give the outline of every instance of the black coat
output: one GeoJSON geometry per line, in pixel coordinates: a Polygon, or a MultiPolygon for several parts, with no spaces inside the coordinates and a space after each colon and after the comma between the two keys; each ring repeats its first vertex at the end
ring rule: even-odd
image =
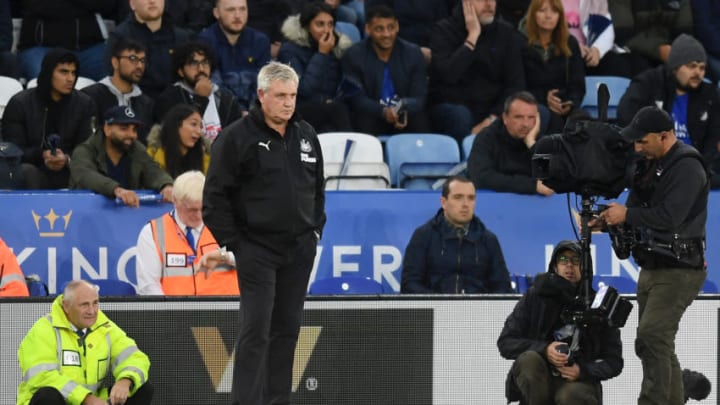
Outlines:
{"type": "MultiPolygon", "coordinates": [[[[104,119],[104,113],[110,108],[119,104],[117,98],[104,83],[97,83],[84,88],[81,91],[89,96],[94,101],[96,108],[96,125],[98,128],[103,125],[104,119]]],[[[145,94],[139,94],[141,95],[130,98],[129,105],[134,111],[136,115],[144,124],[138,128],[138,140],[145,145],[147,144],[147,135],[153,124],[153,118],[152,114],[154,106],[154,100],[145,94]]]]}
{"type": "MultiPolygon", "coordinates": [[[[194,106],[199,111],[202,117],[209,102],[209,98],[192,94],[178,85],[171,85],[162,94],[157,97],[154,110],[154,119],[156,123],[161,123],[166,113],[174,106],[181,103],[194,106]]],[[[241,109],[236,97],[229,92],[223,89],[218,89],[214,91],[214,98],[221,125],[224,128],[233,122],[241,118],[241,109]]]]}

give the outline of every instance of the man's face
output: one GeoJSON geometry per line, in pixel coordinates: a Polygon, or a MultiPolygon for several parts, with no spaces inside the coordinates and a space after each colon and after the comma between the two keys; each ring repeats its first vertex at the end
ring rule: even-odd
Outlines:
{"type": "Polygon", "coordinates": [[[70,322],[79,329],[89,328],[96,322],[98,313],[99,299],[97,291],[88,285],[83,284],[78,286],[74,291],[74,295],[71,302],[64,300],[62,303],[64,311],[70,322]]]}
{"type": "Polygon", "coordinates": [[[213,13],[223,31],[229,34],[234,35],[239,35],[246,25],[248,18],[248,9],[246,0],[219,0],[213,11],[213,13]]]}
{"type": "Polygon", "coordinates": [[[211,74],[210,62],[205,55],[198,53],[194,53],[191,60],[186,63],[178,72],[178,74],[185,82],[190,87],[194,87],[195,85],[201,77],[209,78],[211,74]]]}
{"type": "Polygon", "coordinates": [[[393,18],[378,18],[376,17],[366,23],[366,31],[374,47],[380,50],[391,50],[397,37],[399,29],[399,25],[397,20],[393,18]]]}
{"type": "Polygon", "coordinates": [[[581,280],[580,263],[580,258],[578,254],[571,250],[563,250],[557,255],[556,266],[556,272],[558,275],[576,285],[581,280]]]}
{"type": "Polygon", "coordinates": [[[134,13],[137,20],[144,22],[155,21],[160,19],[164,11],[164,0],[130,0],[130,6],[134,13]]]}
{"type": "Polygon", "coordinates": [[[496,9],[496,0],[472,0],[476,13],[481,25],[486,25],[491,24],[494,20],[496,9]]]}
{"type": "Polygon", "coordinates": [[[537,106],[518,99],[515,99],[510,105],[508,112],[502,115],[503,122],[509,134],[514,138],[523,140],[528,135],[536,123],[538,111],[537,106]]]}
{"type": "Polygon", "coordinates": [[[476,197],[476,191],[474,185],[470,182],[452,181],[449,185],[449,192],[447,197],[441,197],[441,205],[444,211],[444,215],[449,222],[454,225],[464,225],[469,223],[473,219],[476,197]]]}
{"type": "Polygon", "coordinates": [[[276,80],[271,82],[266,92],[262,89],[258,88],[258,98],[260,103],[266,120],[269,120],[274,123],[280,125],[287,123],[294,113],[296,101],[298,84],[292,81],[286,81],[276,80]]]}
{"type": "Polygon", "coordinates": [[[181,222],[193,228],[196,228],[202,225],[203,221],[202,216],[202,210],[203,206],[202,201],[196,201],[178,200],[174,199],[174,204],[176,212],[181,222]]]}
{"type": "Polygon", "coordinates": [[[113,67],[114,69],[122,80],[129,83],[135,84],[139,83],[144,73],[147,61],[145,52],[130,50],[124,50],[119,57],[113,58],[113,67]]]}
{"type": "Polygon", "coordinates": [[[59,63],[53,70],[51,81],[51,92],[53,95],[62,96],[69,95],[73,90],[77,76],[77,66],[73,63],[59,63]]]}
{"type": "Polygon", "coordinates": [[[675,76],[678,87],[682,90],[687,91],[697,89],[700,85],[705,77],[706,63],[704,62],[692,62],[682,65],[675,70],[675,76]]]}
{"type": "Polygon", "coordinates": [[[105,134],[111,145],[114,148],[118,151],[125,153],[131,150],[137,137],[137,125],[133,124],[105,124],[104,128],[105,134]]]}
{"type": "Polygon", "coordinates": [[[667,135],[666,133],[648,133],[646,136],[634,142],[634,150],[648,159],[660,159],[665,153],[665,143],[667,135]]]}

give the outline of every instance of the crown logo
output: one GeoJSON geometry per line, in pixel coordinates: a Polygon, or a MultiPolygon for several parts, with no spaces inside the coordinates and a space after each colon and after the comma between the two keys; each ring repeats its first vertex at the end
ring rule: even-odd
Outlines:
{"type": "Polygon", "coordinates": [[[72,210],[68,211],[66,214],[61,216],[55,213],[54,209],[52,207],[46,215],[39,215],[33,210],[31,211],[36,228],[41,237],[63,237],[69,225],[72,214],[72,210]],[[63,222],[63,226],[60,230],[59,226],[56,230],[57,220],[62,218],[63,222]],[[41,222],[42,219],[45,219],[49,225],[41,226],[45,222],[41,222]]]}

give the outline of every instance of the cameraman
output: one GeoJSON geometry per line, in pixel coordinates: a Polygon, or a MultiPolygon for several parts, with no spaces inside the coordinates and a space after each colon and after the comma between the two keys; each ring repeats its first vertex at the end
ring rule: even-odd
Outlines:
{"type": "Polygon", "coordinates": [[[548,268],[548,272],[537,275],[534,284],[517,303],[513,311],[508,317],[497,343],[501,355],[505,358],[515,360],[508,374],[506,382],[506,396],[509,402],[521,400],[530,405],[551,403],[559,405],[580,404],[600,404],[602,400],[602,390],[600,382],[619,375],[623,367],[622,346],[619,329],[601,325],[594,325],[579,327],[562,319],[563,310],[575,311],[584,309],[582,300],[576,298],[580,290],[581,273],[580,265],[581,246],[575,241],[560,241],[554,250],[548,268]]]}
{"type": "Polygon", "coordinates": [[[635,350],[643,365],[643,381],[638,404],[676,405],[684,403],[681,369],[675,353],[675,338],[682,316],[699,292],[706,277],[704,252],[709,180],[701,155],[691,146],[678,141],[675,135],[673,121],[667,112],[653,106],[641,108],[621,134],[627,141],[634,142],[635,151],[645,158],[636,163],[626,207],[614,202],[594,220],[589,222],[590,227],[624,225],[632,228],[636,237],[631,253],[641,269],[637,287],[639,315],[635,350]]]}

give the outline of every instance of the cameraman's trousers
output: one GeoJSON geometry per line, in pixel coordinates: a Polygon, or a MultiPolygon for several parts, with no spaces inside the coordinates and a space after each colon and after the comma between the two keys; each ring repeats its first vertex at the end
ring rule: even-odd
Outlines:
{"type": "Polygon", "coordinates": [[[707,275],[706,271],[683,268],[641,269],[637,287],[637,298],[639,309],[639,321],[635,346],[635,352],[642,362],[643,378],[638,405],[681,405],[685,403],[683,395],[682,370],[675,353],[675,339],[681,319],[686,309],[699,293],[707,275]]]}

